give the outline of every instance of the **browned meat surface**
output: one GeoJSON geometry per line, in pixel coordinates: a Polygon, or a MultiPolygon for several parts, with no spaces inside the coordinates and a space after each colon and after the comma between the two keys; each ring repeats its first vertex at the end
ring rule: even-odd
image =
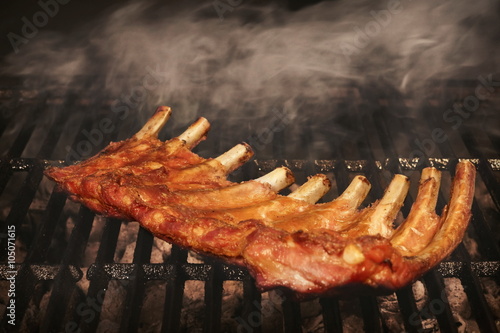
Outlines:
{"type": "Polygon", "coordinates": [[[449,204],[441,217],[434,212],[440,185],[440,172],[433,168],[425,168],[422,173],[418,194],[410,213],[402,224],[395,229],[392,224],[402,205],[411,184],[404,175],[395,175],[382,198],[370,206],[363,209],[358,208],[370,189],[369,181],[363,176],[356,176],[346,191],[331,203],[315,203],[331,186],[325,175],[316,175],[288,196],[278,195],[279,191],[294,182],[293,177],[288,169],[280,168],[258,179],[235,184],[227,180],[227,175],[252,157],[251,147],[241,144],[215,159],[204,159],[189,150],[203,140],[209,128],[208,120],[201,118],[178,137],[165,142],[158,140],[157,135],[170,116],[170,107],[160,107],[144,127],[131,139],[111,144],[97,155],[78,164],[62,168],[48,168],[45,173],[75,200],[104,215],[137,221],[159,238],[202,253],[219,256],[224,260],[247,267],[262,290],[278,287],[288,287],[298,298],[323,294],[337,294],[378,290],[389,291],[406,285],[447,257],[460,242],[468,225],[474,192],[475,168],[470,162],[461,162],[457,165],[449,204]]]}

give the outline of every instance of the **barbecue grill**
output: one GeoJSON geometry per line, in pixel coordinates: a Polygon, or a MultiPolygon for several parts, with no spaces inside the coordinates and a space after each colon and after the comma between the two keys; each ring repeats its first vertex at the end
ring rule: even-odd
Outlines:
{"type": "MultiPolygon", "coordinates": [[[[390,295],[347,298],[320,298],[300,303],[292,300],[282,289],[260,294],[247,271],[175,246],[158,245],[153,236],[135,223],[103,218],[70,201],[42,175],[47,165],[64,165],[93,155],[109,142],[129,137],[143,120],[139,114],[124,121],[110,111],[111,100],[91,99],[92,91],[61,95],[26,88],[14,80],[8,80],[0,87],[1,117],[0,201],[1,205],[0,318],[2,328],[11,331],[72,332],[101,330],[139,332],[281,332],[399,331],[418,332],[439,330],[445,332],[471,331],[496,332],[500,330],[500,230],[498,223],[500,216],[500,134],[493,125],[500,123],[498,112],[500,93],[496,91],[455,128],[443,118],[443,113],[454,104],[474,95],[477,81],[434,82],[425,103],[413,112],[415,100],[398,94],[349,82],[339,83],[323,118],[306,117],[283,121],[287,112],[278,112],[281,122],[269,117],[242,119],[238,132],[225,129],[226,114],[214,111],[212,119],[208,105],[198,112],[210,120],[214,129],[199,149],[200,154],[216,155],[240,140],[253,141],[257,158],[232,175],[236,181],[257,177],[281,165],[289,166],[301,184],[310,174],[325,173],[332,181],[332,190],[323,200],[329,200],[345,189],[354,175],[365,174],[373,186],[367,202],[380,198],[393,173],[407,174],[413,184],[402,211],[405,216],[411,208],[421,168],[432,165],[444,172],[438,211],[448,199],[450,181],[456,163],[461,159],[472,160],[478,171],[472,220],[463,243],[444,261],[413,284],[390,295]],[[9,297],[12,275],[15,282],[15,326],[10,325],[9,297]],[[115,126],[112,131],[98,130],[101,119],[110,119],[115,126]],[[16,243],[15,260],[9,255],[13,237],[16,243]],[[349,111],[336,118],[334,110],[348,107],[349,111]]],[[[175,122],[175,113],[163,133],[164,137],[176,135],[185,124],[175,122]]],[[[145,105],[145,118],[155,106],[145,105]]],[[[301,109],[319,108],[304,102],[301,109]]]]}

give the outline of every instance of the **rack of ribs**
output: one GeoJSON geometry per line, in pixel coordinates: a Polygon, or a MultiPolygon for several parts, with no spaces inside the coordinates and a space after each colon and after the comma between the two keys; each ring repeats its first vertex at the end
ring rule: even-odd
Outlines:
{"type": "Polygon", "coordinates": [[[246,267],[261,290],[283,287],[299,299],[320,295],[336,295],[371,292],[389,292],[409,284],[448,256],[462,240],[470,219],[476,169],[469,161],[460,161],[456,167],[449,203],[439,217],[435,211],[440,185],[440,171],[434,168],[423,168],[416,198],[406,219],[396,229],[393,224],[410,187],[408,178],[399,174],[395,175],[381,198],[366,208],[359,208],[372,186],[364,176],[356,175],[344,192],[332,202],[316,203],[331,187],[329,179],[321,174],[310,176],[304,184],[286,197],[278,192],[295,182],[292,172],[285,167],[280,167],[257,179],[236,183],[228,180],[228,175],[253,157],[252,148],[243,142],[216,158],[205,159],[190,151],[205,138],[211,124],[204,118],[198,119],[182,134],[165,142],[158,139],[158,134],[171,115],[171,108],[161,106],[135,136],[123,141],[111,143],[94,157],[73,165],[46,169],[45,174],[74,200],[105,216],[136,221],[159,238],[197,252],[218,257],[229,263],[246,267]]]}

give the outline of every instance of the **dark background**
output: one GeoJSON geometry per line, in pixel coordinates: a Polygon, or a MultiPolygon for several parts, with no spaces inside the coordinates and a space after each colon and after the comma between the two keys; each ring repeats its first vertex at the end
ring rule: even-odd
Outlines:
{"type": "MultiPolygon", "coordinates": [[[[92,1],[76,0],[70,0],[67,4],[59,5],[59,10],[58,14],[48,20],[48,23],[39,30],[52,30],[69,34],[80,26],[86,24],[94,18],[125,4],[127,1],[111,0],[92,1]]],[[[11,32],[22,36],[21,30],[24,24],[22,20],[24,16],[31,22],[34,14],[42,9],[37,1],[21,0],[17,1],[3,1],[0,7],[0,65],[4,65],[4,57],[8,54],[13,52],[13,48],[7,36],[11,32]]],[[[290,10],[298,10],[308,5],[319,2],[319,0],[276,0],[276,2],[290,10]]],[[[170,6],[174,7],[182,3],[184,6],[188,1],[158,1],[158,5],[167,7],[170,6]]],[[[272,1],[270,0],[261,0],[253,1],[245,0],[245,4],[254,4],[259,5],[272,1]]],[[[42,0],[43,3],[48,3],[56,0],[42,0]]],[[[214,1],[205,1],[210,6],[214,1]]],[[[202,1],[197,1],[193,3],[199,5],[202,1]]]]}
{"type": "MultiPolygon", "coordinates": [[[[92,1],[72,0],[64,5],[59,5],[59,13],[53,17],[49,19],[47,24],[39,30],[50,30],[63,31],[69,33],[86,22],[93,17],[103,12],[112,8],[118,4],[123,2],[115,0],[92,1]]],[[[4,65],[4,57],[8,54],[13,52],[13,48],[7,36],[11,32],[22,36],[21,30],[24,24],[22,20],[23,15],[31,21],[35,13],[41,10],[41,8],[37,1],[19,0],[21,1],[3,2],[0,6],[0,37],[0,52],[1,64],[4,65]]]]}

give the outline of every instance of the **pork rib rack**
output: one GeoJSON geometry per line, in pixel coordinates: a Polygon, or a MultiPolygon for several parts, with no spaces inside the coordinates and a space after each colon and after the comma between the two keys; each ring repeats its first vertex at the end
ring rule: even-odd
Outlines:
{"type": "Polygon", "coordinates": [[[358,209],[371,187],[366,177],[356,176],[346,190],[336,199],[327,203],[316,203],[331,187],[328,178],[321,174],[309,177],[308,181],[288,196],[278,195],[279,191],[295,182],[293,176],[288,168],[281,167],[257,179],[235,184],[227,180],[227,175],[250,159],[254,153],[247,144],[239,144],[215,159],[205,159],[190,151],[204,138],[210,126],[206,119],[200,118],[178,137],[162,142],[156,136],[171,115],[171,108],[159,107],[153,116],[137,134],[124,141],[111,143],[97,155],[81,163],[61,168],[51,167],[44,172],[75,200],[106,216],[137,221],[157,237],[204,254],[214,255],[247,268],[255,279],[257,286],[263,290],[279,287],[289,288],[298,298],[317,295],[337,295],[348,292],[373,290],[391,291],[406,285],[447,257],[460,242],[468,225],[474,192],[475,168],[470,162],[461,162],[457,165],[449,204],[439,217],[435,212],[440,183],[440,172],[433,168],[423,168],[417,197],[405,221],[396,229],[391,226],[409,189],[409,181],[404,175],[395,175],[381,199],[364,209],[358,209]]]}

